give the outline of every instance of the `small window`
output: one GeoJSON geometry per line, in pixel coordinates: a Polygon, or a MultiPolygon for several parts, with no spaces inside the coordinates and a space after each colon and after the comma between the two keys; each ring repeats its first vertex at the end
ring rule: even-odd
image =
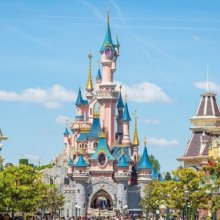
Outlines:
{"type": "Polygon", "coordinates": [[[80,190],[78,188],[77,192],[80,193],[80,190]]]}

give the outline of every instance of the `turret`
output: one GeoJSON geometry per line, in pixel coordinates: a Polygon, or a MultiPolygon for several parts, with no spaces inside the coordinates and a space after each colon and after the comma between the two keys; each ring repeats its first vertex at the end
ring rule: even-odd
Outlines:
{"type": "Polygon", "coordinates": [[[123,123],[122,121],[123,117],[123,113],[124,105],[121,93],[121,90],[122,86],[120,86],[120,91],[117,103],[116,107],[117,105],[118,114],[116,119],[117,121],[117,138],[119,143],[121,143],[122,139],[123,131],[123,123]]]}
{"type": "Polygon", "coordinates": [[[137,120],[136,111],[135,114],[135,120],[134,133],[132,145],[131,153],[134,163],[135,166],[138,162],[138,152],[139,140],[138,133],[137,124],[137,120]]]}
{"type": "Polygon", "coordinates": [[[131,177],[131,173],[129,170],[129,164],[126,160],[124,153],[124,148],[122,147],[121,151],[121,155],[118,161],[117,166],[117,171],[114,175],[114,177],[117,183],[117,208],[120,209],[125,206],[128,206],[128,180],[129,182],[131,177]]]}
{"type": "Polygon", "coordinates": [[[100,89],[100,85],[102,81],[102,77],[100,68],[99,67],[96,77],[96,90],[99,90],[100,89]]]}
{"type": "Polygon", "coordinates": [[[93,93],[92,93],[94,89],[93,86],[92,78],[92,74],[91,63],[92,55],[90,52],[88,55],[89,61],[89,65],[88,78],[86,86],[86,92],[87,90],[86,96],[89,101],[93,96],[93,93]]]}
{"type": "Polygon", "coordinates": [[[125,104],[123,115],[122,121],[123,123],[123,133],[122,144],[130,144],[130,137],[129,124],[131,120],[128,108],[127,101],[125,104]]]}
{"type": "Polygon", "coordinates": [[[75,105],[76,105],[76,121],[84,121],[84,112],[86,112],[86,108],[88,107],[88,102],[87,100],[83,100],[82,95],[80,87],[79,89],[75,105]]]}
{"type": "Polygon", "coordinates": [[[147,150],[146,143],[147,143],[145,138],[144,144],[145,146],[144,145],[144,150],[141,158],[138,164],[138,182],[141,183],[145,183],[145,184],[153,179],[151,177],[152,173],[152,169],[153,169],[151,162],[150,162],[147,150]]]}

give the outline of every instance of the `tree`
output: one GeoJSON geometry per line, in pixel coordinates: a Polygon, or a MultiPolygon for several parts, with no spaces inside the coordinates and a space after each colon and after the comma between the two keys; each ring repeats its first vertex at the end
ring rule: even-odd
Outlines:
{"type": "Polygon", "coordinates": [[[43,198],[41,205],[41,209],[43,210],[47,210],[52,216],[56,213],[57,210],[61,210],[63,208],[64,204],[64,198],[65,198],[58,190],[54,185],[51,185],[50,187],[45,190],[43,198]]]}
{"type": "Polygon", "coordinates": [[[166,182],[167,181],[172,179],[171,176],[170,172],[166,172],[165,177],[166,182]]]}
{"type": "MultiPolygon", "coordinates": [[[[21,165],[17,166],[13,166],[7,167],[0,173],[0,211],[8,211],[12,212],[12,214],[18,211],[21,212],[35,212],[39,208],[41,208],[41,206],[45,200],[45,194],[47,196],[51,191],[51,186],[45,184],[42,180],[42,175],[32,167],[28,165],[21,165]]],[[[59,209],[63,204],[59,203],[60,199],[59,196],[51,198],[54,200],[55,208],[60,204],[59,209]]],[[[57,190],[53,187],[54,195],[58,195],[57,190]]]]}
{"type": "Polygon", "coordinates": [[[161,171],[160,170],[160,166],[159,161],[154,157],[155,156],[151,154],[149,157],[149,159],[152,165],[157,172],[161,171]]]}

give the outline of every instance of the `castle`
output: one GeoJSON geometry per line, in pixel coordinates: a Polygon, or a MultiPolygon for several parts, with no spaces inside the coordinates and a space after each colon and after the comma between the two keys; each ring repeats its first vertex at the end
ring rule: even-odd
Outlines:
{"type": "Polygon", "coordinates": [[[115,215],[116,212],[132,212],[132,210],[141,210],[140,201],[145,184],[158,176],[149,159],[145,141],[144,151],[139,160],[139,143],[137,123],[137,117],[135,117],[133,137],[131,141],[130,132],[130,123],[131,119],[128,106],[127,99],[123,100],[121,89],[117,90],[113,79],[116,71],[116,65],[120,50],[120,45],[117,37],[115,44],[112,40],[109,21],[109,15],[107,15],[107,28],[105,38],[100,50],[102,71],[99,68],[96,78],[96,86],[93,85],[91,65],[92,54],[88,54],[89,62],[88,80],[85,89],[86,91],[84,99],[80,88],[76,101],[76,112],[75,121],[70,125],[71,132],[66,128],[64,134],[64,139],[65,149],[53,162],[55,167],[44,170],[45,182],[56,184],[65,197],[65,206],[62,215],[66,217],[77,216],[86,217],[88,214],[93,215],[115,215]]]}

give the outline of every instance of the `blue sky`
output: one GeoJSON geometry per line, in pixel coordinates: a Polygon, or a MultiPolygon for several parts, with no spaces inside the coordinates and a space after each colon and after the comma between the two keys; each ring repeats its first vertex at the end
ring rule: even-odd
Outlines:
{"type": "MultiPolygon", "coordinates": [[[[88,69],[88,53],[90,49],[93,55],[92,66],[94,79],[98,69],[99,51],[103,41],[105,33],[106,1],[67,0],[63,1],[59,0],[23,0],[17,1],[0,0],[0,110],[0,127],[9,138],[4,144],[4,148],[1,153],[5,158],[5,162],[17,163],[18,159],[22,157],[28,157],[30,161],[36,164],[40,158],[42,164],[48,163],[54,157],[63,150],[63,132],[65,128],[64,118],[74,119],[75,113],[75,96],[79,87],[84,88],[86,82],[88,69]]],[[[160,162],[163,171],[175,169],[179,164],[175,159],[184,153],[187,142],[191,135],[189,118],[195,114],[200,100],[200,94],[206,90],[207,64],[209,68],[209,78],[210,90],[220,95],[220,60],[220,2],[216,0],[172,1],[173,0],[143,1],[108,0],[112,36],[118,35],[121,46],[116,72],[114,76],[116,81],[122,84],[128,95],[129,109],[131,113],[137,110],[139,126],[139,134],[141,142],[140,151],[142,151],[144,136],[148,141],[148,152],[154,154],[160,162]]]]}

